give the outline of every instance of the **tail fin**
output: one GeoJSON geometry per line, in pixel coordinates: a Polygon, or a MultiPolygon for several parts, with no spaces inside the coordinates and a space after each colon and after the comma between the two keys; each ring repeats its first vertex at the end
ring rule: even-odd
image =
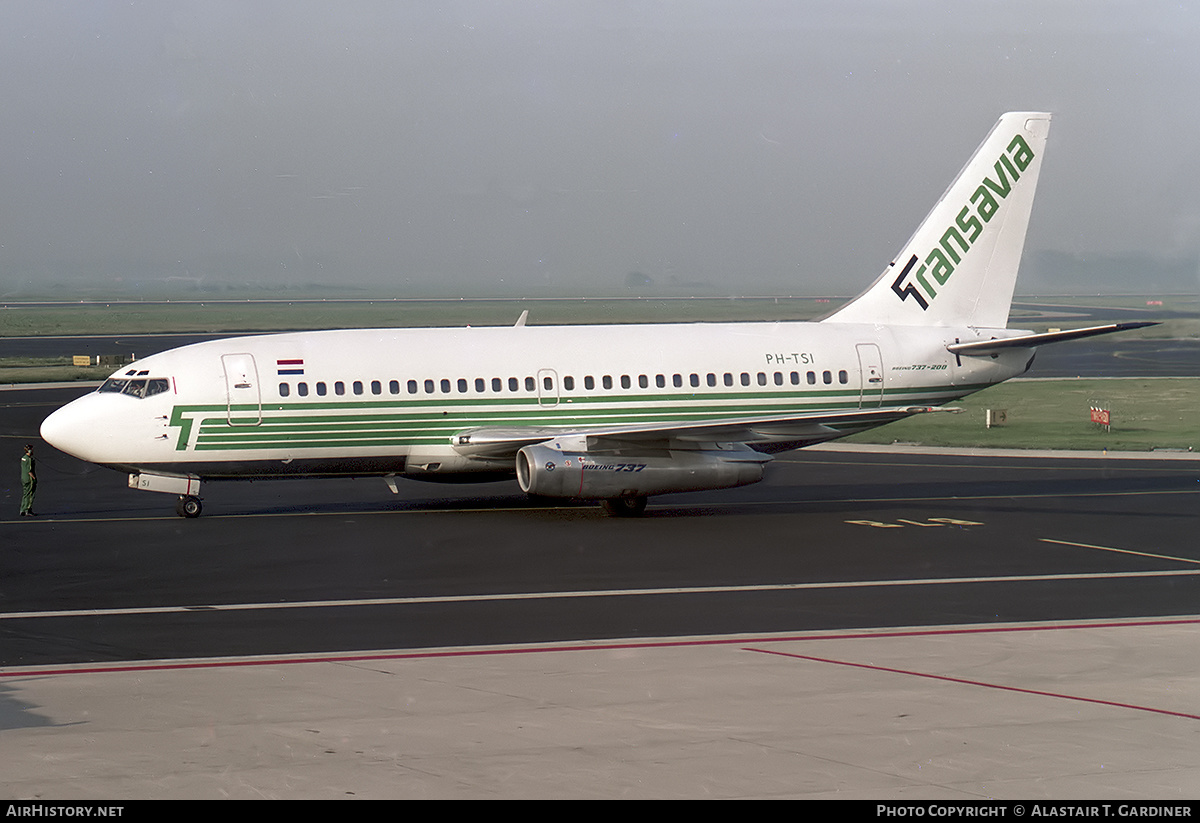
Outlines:
{"type": "Polygon", "coordinates": [[[1048,113],[1013,112],[1003,115],[969,161],[883,274],[859,297],[826,318],[826,322],[1002,328],[1006,326],[1051,117],[1048,113]]]}

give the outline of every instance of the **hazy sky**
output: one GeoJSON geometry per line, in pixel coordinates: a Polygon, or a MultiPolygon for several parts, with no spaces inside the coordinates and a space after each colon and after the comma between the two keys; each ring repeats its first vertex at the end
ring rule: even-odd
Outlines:
{"type": "Polygon", "coordinates": [[[1095,257],[1200,261],[1200,4],[1140,0],[1075,2],[793,1],[351,0],[148,0],[144,2],[4,0],[0,15],[0,284],[10,292],[82,273],[97,283],[121,276],[126,285],[171,277],[374,284],[391,293],[593,293],[621,288],[629,272],[642,272],[659,284],[705,282],[721,293],[856,293],[881,271],[1004,110],[1051,110],[1055,116],[1026,251],[1095,257]]]}

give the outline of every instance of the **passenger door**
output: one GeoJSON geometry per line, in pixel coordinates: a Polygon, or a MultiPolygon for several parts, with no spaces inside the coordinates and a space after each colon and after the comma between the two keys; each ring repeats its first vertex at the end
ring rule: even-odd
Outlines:
{"type": "Polygon", "coordinates": [[[861,343],[856,346],[860,369],[860,408],[877,408],[882,405],[884,384],[882,361],[879,346],[873,343],[861,343]]]}
{"type": "Polygon", "coordinates": [[[261,424],[261,398],[255,361],[250,353],[222,355],[227,392],[227,420],[230,426],[254,426],[261,424]]]}

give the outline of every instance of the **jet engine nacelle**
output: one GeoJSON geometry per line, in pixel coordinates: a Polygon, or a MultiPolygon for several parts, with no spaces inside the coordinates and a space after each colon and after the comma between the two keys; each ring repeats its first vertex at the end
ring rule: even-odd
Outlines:
{"type": "Polygon", "coordinates": [[[725,450],[671,450],[663,455],[645,456],[634,454],[600,454],[576,451],[562,451],[544,443],[523,447],[516,456],[517,477],[521,490],[530,494],[557,498],[602,499],[649,496],[655,494],[728,488],[756,483],[763,479],[764,465],[772,458],[745,448],[725,450]]]}

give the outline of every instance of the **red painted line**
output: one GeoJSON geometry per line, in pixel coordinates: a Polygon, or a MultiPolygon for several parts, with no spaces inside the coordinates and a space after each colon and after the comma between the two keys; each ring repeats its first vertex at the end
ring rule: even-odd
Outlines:
{"type": "Polygon", "coordinates": [[[1161,714],[1190,719],[1200,720],[1200,715],[1191,714],[1120,702],[1024,688],[901,669],[818,657],[766,649],[747,648],[748,651],[810,661],[924,678],[946,682],[1062,699],[1161,714]]]}
{"type": "Polygon", "coordinates": [[[718,646],[826,640],[846,640],[1007,633],[1081,629],[1200,625],[1200,618],[1112,621],[1069,624],[898,630],[746,637],[590,644],[586,643],[460,650],[311,655],[299,657],[269,657],[206,661],[67,665],[39,669],[12,667],[0,670],[0,679],[34,676],[159,671],[321,663],[341,663],[415,659],[551,653],[564,652],[629,650],[663,648],[718,646]]]}

